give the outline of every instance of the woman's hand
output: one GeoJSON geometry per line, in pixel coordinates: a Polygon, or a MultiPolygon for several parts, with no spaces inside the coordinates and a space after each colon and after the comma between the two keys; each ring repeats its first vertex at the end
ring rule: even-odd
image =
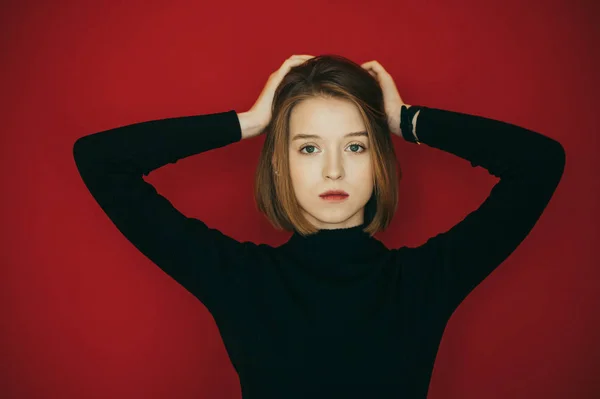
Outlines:
{"type": "Polygon", "coordinates": [[[244,126],[242,126],[243,138],[253,137],[261,134],[272,118],[271,111],[275,90],[288,72],[293,67],[301,64],[314,56],[310,55],[294,55],[284,61],[280,68],[271,74],[266,84],[255,103],[247,113],[240,114],[247,120],[252,121],[247,123],[251,128],[244,132],[244,126]]]}
{"type": "Polygon", "coordinates": [[[397,89],[393,79],[389,73],[376,61],[370,61],[360,65],[365,69],[377,80],[382,90],[384,99],[384,106],[390,131],[398,136],[402,137],[400,126],[400,114],[402,105],[409,107],[411,106],[404,103],[397,89]]]}

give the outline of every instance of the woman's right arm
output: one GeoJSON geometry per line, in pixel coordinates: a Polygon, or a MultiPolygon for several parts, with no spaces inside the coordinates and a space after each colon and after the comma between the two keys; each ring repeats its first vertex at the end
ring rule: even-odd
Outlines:
{"type": "Polygon", "coordinates": [[[260,128],[249,113],[238,114],[232,110],[227,112],[148,121],[115,128],[81,137],[74,143],[73,154],[80,176],[93,197],[102,209],[126,238],[147,257],[201,301],[210,310],[220,302],[219,295],[225,295],[226,280],[235,270],[241,259],[254,244],[250,242],[241,243],[215,229],[210,228],[201,221],[182,214],[150,184],[144,180],[143,176],[160,167],[186,157],[233,143],[250,136],[251,130],[260,128]]]}

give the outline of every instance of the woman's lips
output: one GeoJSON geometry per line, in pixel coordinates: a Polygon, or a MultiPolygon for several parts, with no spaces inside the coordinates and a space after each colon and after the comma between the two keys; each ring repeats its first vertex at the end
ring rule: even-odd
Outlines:
{"type": "Polygon", "coordinates": [[[335,195],[331,195],[321,196],[322,199],[328,201],[334,201],[334,202],[338,201],[342,201],[348,198],[350,196],[348,195],[341,195],[337,194],[335,195]]]}

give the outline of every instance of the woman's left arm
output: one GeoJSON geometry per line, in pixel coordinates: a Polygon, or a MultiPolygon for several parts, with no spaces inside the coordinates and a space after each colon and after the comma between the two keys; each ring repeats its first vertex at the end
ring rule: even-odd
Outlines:
{"type": "Polygon", "coordinates": [[[401,257],[402,273],[407,283],[417,287],[421,284],[427,284],[431,290],[450,315],[470,292],[504,261],[529,234],[549,202],[563,174],[565,163],[565,152],[563,146],[557,141],[541,134],[509,123],[468,114],[424,107],[420,111],[416,119],[414,132],[421,143],[456,155],[470,162],[473,167],[480,166],[500,179],[482,205],[449,230],[428,239],[426,243],[416,248],[401,247],[398,252],[408,257],[401,257]]]}

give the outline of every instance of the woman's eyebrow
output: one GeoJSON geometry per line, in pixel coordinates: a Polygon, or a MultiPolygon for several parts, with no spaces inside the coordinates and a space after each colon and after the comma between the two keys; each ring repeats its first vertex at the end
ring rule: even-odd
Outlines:
{"type": "MultiPolygon", "coordinates": [[[[317,135],[306,134],[298,133],[300,134],[296,134],[293,138],[292,141],[299,139],[305,139],[312,138],[317,139],[321,139],[323,138],[317,135]]],[[[357,132],[352,132],[345,135],[344,137],[361,136],[368,136],[367,132],[365,131],[361,131],[357,132]]]]}

